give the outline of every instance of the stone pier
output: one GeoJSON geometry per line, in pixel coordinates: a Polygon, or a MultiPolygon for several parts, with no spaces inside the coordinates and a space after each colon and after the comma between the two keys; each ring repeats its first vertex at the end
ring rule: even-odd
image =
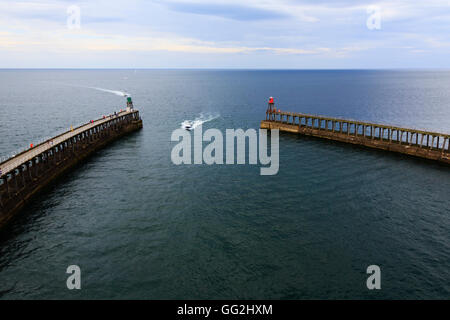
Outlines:
{"type": "Polygon", "coordinates": [[[122,112],[90,122],[77,128],[73,129],[33,147],[5,161],[0,164],[0,228],[4,225],[17,213],[39,192],[53,181],[96,151],[104,147],[111,142],[128,133],[141,129],[143,125],[138,110],[128,109],[122,112]]]}
{"type": "Polygon", "coordinates": [[[283,112],[275,108],[272,100],[266,112],[266,119],[261,122],[261,128],[266,129],[278,129],[282,132],[288,132],[332,140],[405,154],[412,156],[433,160],[450,165],[450,154],[449,150],[450,138],[449,134],[440,133],[364,122],[289,112],[283,112]]]}

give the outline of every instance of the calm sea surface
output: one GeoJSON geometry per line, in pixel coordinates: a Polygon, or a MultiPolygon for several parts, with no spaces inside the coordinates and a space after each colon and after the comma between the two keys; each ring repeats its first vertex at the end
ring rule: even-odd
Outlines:
{"type": "Polygon", "coordinates": [[[173,165],[169,156],[175,143],[170,141],[171,133],[185,120],[207,117],[215,118],[203,124],[203,129],[257,128],[265,115],[267,97],[274,96],[279,109],[362,120],[450,133],[450,71],[225,71],[165,70],[5,70],[0,72],[0,156],[7,156],[28,145],[80,123],[124,108],[125,98],[92,87],[130,92],[144,120],[143,130],[124,138],[98,153],[35,200],[0,236],[0,299],[41,298],[223,299],[398,298],[450,298],[450,171],[447,167],[403,156],[286,134],[280,135],[280,170],[277,176],[259,176],[259,165],[173,165]],[[66,268],[73,264],[81,266],[83,289],[71,291],[66,288],[66,268]],[[366,267],[379,264],[382,272],[381,291],[369,291],[366,287],[366,267]]]}

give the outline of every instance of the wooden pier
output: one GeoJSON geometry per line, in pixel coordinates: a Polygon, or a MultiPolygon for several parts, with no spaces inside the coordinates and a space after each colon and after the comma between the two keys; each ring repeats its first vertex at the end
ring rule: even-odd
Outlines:
{"type": "Polygon", "coordinates": [[[450,165],[450,154],[449,149],[450,135],[441,133],[411,129],[365,122],[311,115],[299,113],[283,112],[276,109],[272,99],[266,112],[266,119],[261,122],[261,129],[278,129],[283,132],[288,132],[343,142],[373,148],[405,154],[412,156],[433,160],[450,165]]]}
{"type": "Polygon", "coordinates": [[[35,195],[58,177],[76,165],[94,152],[102,148],[114,140],[128,133],[142,128],[142,121],[137,110],[127,108],[127,110],[116,114],[93,121],[48,140],[25,151],[5,161],[0,164],[0,228],[4,225],[35,195]]]}

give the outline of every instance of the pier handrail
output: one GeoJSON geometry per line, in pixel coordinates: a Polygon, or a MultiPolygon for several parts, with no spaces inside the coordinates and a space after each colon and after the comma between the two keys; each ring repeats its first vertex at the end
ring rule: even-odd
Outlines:
{"type": "MultiPolygon", "coordinates": [[[[371,126],[379,128],[398,130],[406,132],[412,132],[427,135],[438,136],[445,137],[450,139],[450,134],[446,134],[418,129],[406,128],[388,125],[385,125],[367,122],[349,119],[336,118],[332,117],[328,117],[317,115],[305,114],[301,113],[280,111],[280,112],[273,110],[268,110],[267,113],[280,115],[297,117],[306,118],[312,118],[322,120],[356,124],[358,125],[371,126]]],[[[269,119],[266,121],[273,121],[280,122],[277,120],[273,120],[269,119]]]]}

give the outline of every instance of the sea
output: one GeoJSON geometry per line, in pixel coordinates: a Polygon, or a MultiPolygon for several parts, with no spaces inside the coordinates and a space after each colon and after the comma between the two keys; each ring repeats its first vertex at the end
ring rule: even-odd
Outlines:
{"type": "Polygon", "coordinates": [[[130,95],[143,120],[143,129],[120,139],[96,154],[54,183],[30,203],[0,234],[0,299],[450,299],[450,171],[448,166],[397,154],[284,133],[279,136],[279,172],[275,175],[260,175],[260,164],[174,164],[171,159],[172,148],[178,143],[170,140],[172,133],[187,122],[201,124],[203,131],[213,128],[225,133],[226,129],[258,129],[265,116],[268,97],[274,97],[276,109],[450,133],[450,70],[159,70],[155,69],[81,70],[22,70],[0,69],[0,157],[7,158],[34,144],[81,124],[127,107],[124,93],[130,95]],[[81,274],[81,290],[69,290],[67,268],[73,265],[79,266],[81,274]],[[368,289],[368,266],[380,267],[380,289],[368,289]]]}

